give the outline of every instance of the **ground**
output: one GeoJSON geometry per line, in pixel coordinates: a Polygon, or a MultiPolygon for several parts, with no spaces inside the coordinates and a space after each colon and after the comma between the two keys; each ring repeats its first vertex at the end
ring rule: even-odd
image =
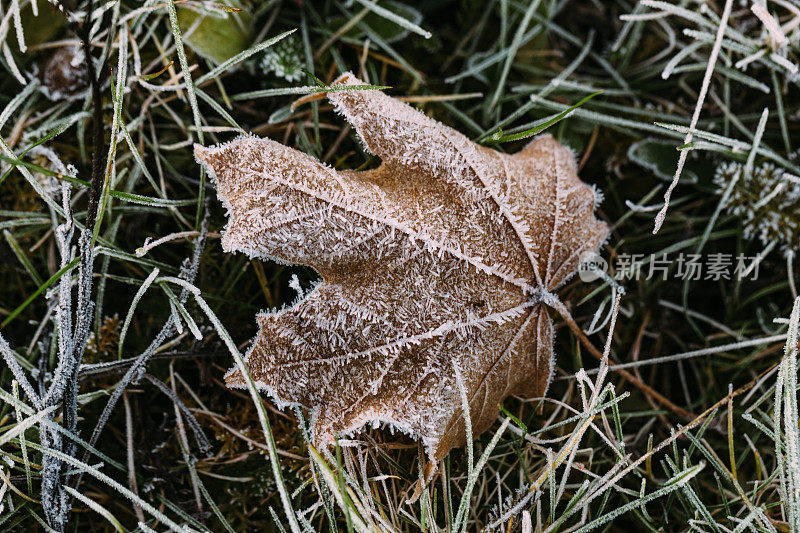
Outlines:
{"type": "Polygon", "coordinates": [[[798,271],[793,257],[800,241],[799,77],[800,9],[792,0],[667,2],[530,0],[398,2],[392,1],[116,2],[5,0],[0,5],[0,140],[0,352],[5,360],[0,370],[0,526],[5,531],[38,530],[100,531],[104,530],[319,531],[506,531],[607,530],[800,531],[800,436],[797,430],[798,271]],[[213,186],[193,157],[192,145],[225,142],[244,132],[271,138],[343,170],[377,167],[354,133],[320,95],[346,70],[492,149],[515,153],[544,129],[575,152],[581,179],[603,193],[597,214],[612,230],[598,253],[608,267],[603,276],[575,276],[557,291],[577,326],[554,314],[556,371],[547,399],[507,398],[492,428],[444,458],[429,483],[418,483],[427,462],[419,442],[385,430],[365,429],[326,456],[309,445],[307,410],[279,410],[268,398],[224,387],[223,377],[256,333],[255,313],[289,304],[319,278],[313,270],[224,252],[219,241],[227,218],[213,186]],[[607,365],[587,346],[608,353],[607,365]]]}

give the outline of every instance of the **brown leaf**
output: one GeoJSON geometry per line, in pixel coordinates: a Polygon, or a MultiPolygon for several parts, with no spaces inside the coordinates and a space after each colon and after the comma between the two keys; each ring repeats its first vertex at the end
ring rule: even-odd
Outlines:
{"type": "MultiPolygon", "coordinates": [[[[534,398],[545,394],[552,372],[552,325],[545,306],[553,291],[574,273],[584,252],[598,248],[608,228],[593,215],[596,193],[578,179],[573,154],[549,136],[539,137],[518,154],[506,155],[473,143],[463,135],[377,90],[335,91],[327,96],[357,131],[369,151],[383,159],[380,168],[361,172],[337,171],[307,155],[267,139],[244,137],[214,148],[195,147],[196,156],[216,180],[219,195],[231,217],[222,241],[226,250],[315,268],[324,279],[289,308],[257,315],[260,330],[247,356],[247,365],[256,383],[281,405],[300,404],[312,409],[312,433],[317,446],[329,446],[334,436],[351,433],[367,424],[386,424],[423,440],[430,458],[437,461],[465,441],[464,419],[453,365],[458,365],[468,397],[474,435],[486,430],[497,416],[499,404],[511,393],[534,398]]],[[[235,368],[225,376],[229,387],[244,387],[243,376],[235,368]]],[[[348,73],[336,82],[355,86],[363,83],[348,73]]]]}

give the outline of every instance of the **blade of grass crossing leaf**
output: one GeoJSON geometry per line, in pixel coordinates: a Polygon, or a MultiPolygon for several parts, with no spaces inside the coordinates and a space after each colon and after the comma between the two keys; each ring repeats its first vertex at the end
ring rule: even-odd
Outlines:
{"type": "MultiPolygon", "coordinates": [[[[319,468],[314,461],[309,464],[312,476],[311,480],[319,490],[324,509],[328,517],[328,521],[331,533],[336,533],[334,514],[334,505],[330,497],[330,493],[326,483],[319,483],[319,468]]],[[[301,407],[295,407],[294,411],[304,442],[307,448],[313,445],[311,435],[304,417],[301,407]]]]}
{"type": "MultiPolygon", "coordinates": [[[[469,403],[465,386],[463,382],[461,371],[456,361],[454,359],[452,363],[455,376],[455,380],[459,391],[466,436],[467,468],[468,480],[471,479],[474,469],[474,446],[469,403]]],[[[469,495],[465,492],[462,496],[456,516],[454,520],[452,532],[455,533],[460,530],[460,518],[463,508],[468,505],[469,495]]]]}
{"type": "Polygon", "coordinates": [[[468,514],[471,498],[472,491],[477,481],[479,475],[486,464],[490,456],[510,422],[510,418],[505,418],[502,424],[495,433],[470,474],[457,512],[452,531],[466,531],[468,514]]]}
{"type": "Polygon", "coordinates": [[[365,85],[317,85],[269,89],[242,93],[232,96],[231,100],[235,101],[244,100],[251,100],[257,98],[291,95],[301,95],[342,91],[375,90],[381,90],[390,89],[392,86],[371,85],[367,84],[365,85]]]}
{"type": "Polygon", "coordinates": [[[530,129],[518,133],[502,136],[502,130],[500,130],[489,137],[485,142],[489,144],[514,141],[531,137],[540,133],[555,124],[568,117],[574,111],[596,96],[602,93],[602,91],[596,91],[582,99],[554,117],[539,125],[530,129]]]}
{"type": "Polygon", "coordinates": [[[455,374],[455,378],[458,388],[461,402],[462,412],[464,420],[466,437],[466,445],[468,474],[471,474],[474,464],[474,446],[469,404],[466,389],[463,381],[461,372],[456,361],[453,359],[453,369],[455,374]]]}
{"type": "Polygon", "coordinates": [[[353,516],[351,512],[352,503],[351,499],[347,495],[345,482],[343,473],[341,453],[341,448],[337,438],[335,449],[335,464],[338,475],[336,479],[338,487],[338,492],[335,493],[342,495],[342,503],[340,506],[345,514],[348,533],[352,533],[353,529],[353,516]]]}

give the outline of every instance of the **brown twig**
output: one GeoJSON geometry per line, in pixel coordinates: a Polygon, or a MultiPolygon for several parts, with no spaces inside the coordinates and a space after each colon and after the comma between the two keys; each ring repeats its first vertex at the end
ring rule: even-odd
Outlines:
{"type": "MultiPolygon", "coordinates": [[[[134,456],[133,433],[133,426],[131,409],[128,395],[128,391],[123,395],[123,399],[125,414],[126,440],[128,475],[128,481],[132,492],[138,496],[138,488],[136,480],[134,456]]],[[[138,502],[134,502],[134,508],[137,518],[140,522],[145,523],[145,518],[141,507],[138,502]]]]}
{"type": "MultiPolygon", "coordinates": [[[[609,365],[609,370],[615,371],[626,380],[638,388],[645,394],[663,406],[684,419],[690,420],[696,418],[696,415],[682,408],[671,401],[637,378],[628,371],[620,369],[615,370],[613,365],[609,365]]],[[[556,308],[569,327],[592,356],[599,360],[603,360],[603,354],[591,342],[580,327],[574,320],[568,310],[562,305],[556,308]]]]}
{"type": "MultiPolygon", "coordinates": [[[[649,310],[646,313],[638,332],[631,349],[630,356],[630,361],[638,361],[645,332],[652,316],[649,310]]],[[[672,427],[664,413],[658,412],[658,406],[654,399],[650,395],[645,395],[646,400],[656,412],[656,416],[660,419],[664,426],[669,428],[672,427]]],[[[644,382],[641,373],[638,368],[632,369],[632,373],[639,381],[644,382]]]]}
{"type": "Polygon", "coordinates": [[[591,136],[586,149],[578,165],[578,171],[580,172],[583,168],[588,160],[593,150],[597,140],[599,132],[599,127],[595,127],[592,132],[591,136]]]}
{"type": "Polygon", "coordinates": [[[97,217],[104,179],[106,160],[104,131],[104,118],[102,102],[102,74],[105,69],[105,61],[99,70],[95,67],[91,52],[91,38],[90,34],[92,25],[88,16],[93,12],[95,1],[90,0],[87,11],[87,19],[80,23],[75,23],[75,32],[79,36],[84,53],[91,90],[92,124],[92,139],[93,147],[90,186],[85,226],[88,232],[93,232],[97,217]]]}

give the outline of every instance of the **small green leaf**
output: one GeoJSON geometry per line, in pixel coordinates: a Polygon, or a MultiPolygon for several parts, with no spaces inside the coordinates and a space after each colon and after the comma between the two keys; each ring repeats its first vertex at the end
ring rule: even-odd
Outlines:
{"type": "MultiPolygon", "coordinates": [[[[500,404],[500,410],[503,415],[509,418],[522,430],[524,434],[527,434],[528,432],[527,426],[517,417],[510,412],[504,407],[500,404]]],[[[524,440],[524,435],[522,437],[524,440]]]]}
{"type": "Polygon", "coordinates": [[[229,0],[226,4],[219,3],[214,10],[191,7],[182,7],[177,10],[177,15],[184,42],[197,54],[217,63],[221,63],[233,57],[248,48],[252,43],[254,35],[253,16],[248,12],[242,10],[237,0],[229,0]]]}
{"type": "MultiPolygon", "coordinates": [[[[645,168],[650,171],[658,177],[665,180],[672,180],[678,160],[678,154],[676,150],[676,146],[674,142],[656,140],[652,138],[646,138],[631,145],[628,151],[628,158],[635,163],[645,168]]],[[[697,175],[692,169],[684,167],[684,176],[688,178],[693,182],[697,181],[697,175]]]]}
{"type": "Polygon", "coordinates": [[[161,75],[164,72],[171,66],[172,66],[174,62],[170,60],[170,62],[157,72],[149,74],[145,74],[141,76],[141,80],[148,81],[154,79],[161,75]]]}
{"type": "MultiPolygon", "coordinates": [[[[63,14],[46,4],[40,2],[37,15],[33,14],[32,6],[29,4],[23,7],[20,13],[21,23],[24,30],[24,40],[27,47],[41,44],[51,39],[57,35],[66,24],[66,19],[63,14]]],[[[19,54],[19,47],[16,39],[12,38],[7,40],[13,51],[19,54]]]]}

